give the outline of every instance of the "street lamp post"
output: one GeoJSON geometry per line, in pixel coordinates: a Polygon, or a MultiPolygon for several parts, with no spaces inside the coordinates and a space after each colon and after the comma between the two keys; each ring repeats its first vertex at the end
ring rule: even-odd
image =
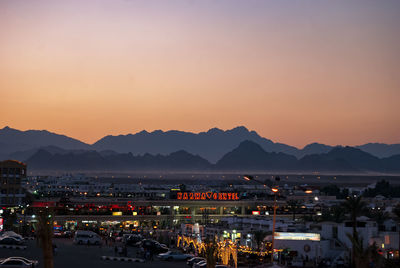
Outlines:
{"type": "MultiPolygon", "coordinates": [[[[274,194],[274,198],[273,217],[272,235],[271,248],[271,263],[273,262],[275,235],[275,229],[276,217],[276,213],[277,205],[276,207],[277,198],[277,194],[279,191],[278,187],[276,186],[275,186],[271,188],[271,190],[274,194]]],[[[253,181],[263,185],[266,186],[265,183],[262,182],[253,178],[253,176],[249,176],[247,175],[243,177],[243,178],[248,181],[253,181]]],[[[279,181],[280,179],[279,177],[275,177],[275,181],[279,181]]]]}
{"type": "Polygon", "coordinates": [[[272,192],[274,192],[274,200],[273,217],[273,223],[272,234],[271,249],[272,253],[271,254],[271,262],[273,262],[274,249],[275,231],[276,215],[276,211],[277,207],[276,204],[277,198],[278,188],[271,188],[272,192]]]}

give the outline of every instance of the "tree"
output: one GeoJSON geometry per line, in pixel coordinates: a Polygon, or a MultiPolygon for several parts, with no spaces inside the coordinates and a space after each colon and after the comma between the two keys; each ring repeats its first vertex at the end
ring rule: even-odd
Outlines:
{"type": "Polygon", "coordinates": [[[262,230],[257,230],[259,231],[254,231],[253,234],[254,239],[257,245],[257,250],[260,250],[262,243],[267,235],[270,233],[262,230]]]}
{"type": "Polygon", "coordinates": [[[363,243],[363,239],[358,236],[360,235],[353,236],[349,234],[347,234],[347,235],[350,240],[352,244],[352,248],[354,253],[353,260],[354,258],[353,266],[356,268],[361,268],[370,267],[370,264],[371,260],[374,264],[374,267],[383,267],[383,257],[378,254],[378,248],[375,242],[371,245],[365,248],[364,247],[363,243]]]}
{"type": "Polygon", "coordinates": [[[44,268],[54,268],[53,257],[53,246],[52,242],[53,230],[53,217],[52,212],[50,208],[39,208],[36,212],[37,221],[35,225],[35,230],[36,234],[39,244],[42,249],[44,264],[44,268]]]}
{"type": "Polygon", "coordinates": [[[213,239],[206,239],[205,242],[205,256],[207,264],[207,268],[214,268],[216,264],[219,253],[219,248],[218,243],[215,238],[213,239]]]}
{"type": "Polygon", "coordinates": [[[392,185],[387,181],[383,180],[377,182],[374,188],[369,188],[364,191],[363,195],[366,197],[374,197],[378,195],[381,195],[387,197],[400,197],[400,186],[392,185]]]}
{"type": "Polygon", "coordinates": [[[381,210],[373,210],[369,212],[367,216],[374,220],[375,220],[378,225],[379,228],[381,228],[381,227],[386,220],[389,219],[389,215],[388,213],[381,210]]]}
{"type": "MultiPolygon", "coordinates": [[[[361,215],[365,209],[366,207],[366,203],[362,200],[361,196],[349,196],[343,204],[343,205],[345,209],[350,215],[350,219],[352,223],[353,232],[352,233],[352,241],[356,241],[358,239],[357,226],[357,217],[361,215]]],[[[354,267],[355,263],[355,248],[353,245],[352,250],[352,264],[354,267]]]]}
{"type": "MultiPolygon", "coordinates": [[[[400,204],[397,204],[395,208],[394,206],[393,212],[397,217],[399,223],[398,227],[399,237],[399,251],[400,249],[400,204]]],[[[400,260],[400,255],[399,257],[399,262],[400,260]]]]}
{"type": "Polygon", "coordinates": [[[345,218],[345,211],[339,206],[333,206],[331,209],[332,220],[337,223],[342,223],[345,218]]]}
{"type": "Polygon", "coordinates": [[[343,208],[343,207],[335,205],[337,206],[335,206],[330,207],[328,210],[324,210],[322,213],[322,221],[332,221],[338,223],[342,223],[345,218],[345,212],[343,208]]]}
{"type": "Polygon", "coordinates": [[[292,212],[293,217],[293,221],[295,221],[296,214],[300,205],[301,205],[301,202],[297,200],[291,199],[292,200],[288,200],[287,203],[288,206],[292,212]]]}

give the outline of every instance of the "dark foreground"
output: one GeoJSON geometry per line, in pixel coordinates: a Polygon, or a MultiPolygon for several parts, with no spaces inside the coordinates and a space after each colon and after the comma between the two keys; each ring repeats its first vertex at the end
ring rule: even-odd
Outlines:
{"type": "MultiPolygon", "coordinates": [[[[54,241],[57,246],[57,254],[54,259],[54,268],[73,268],[88,267],[92,268],[115,267],[122,267],[120,268],[129,267],[167,267],[188,267],[185,262],[171,261],[171,262],[156,260],[143,263],[134,262],[112,261],[105,261],[100,258],[105,255],[110,256],[114,256],[114,250],[112,247],[98,246],[74,245],[71,239],[55,239],[54,241]]],[[[37,245],[36,241],[27,241],[27,249],[23,250],[17,250],[0,248],[0,258],[4,258],[14,256],[20,256],[32,259],[39,260],[39,268],[43,268],[42,254],[41,250],[37,245]]],[[[136,248],[128,248],[128,257],[136,257],[136,248]]]]}

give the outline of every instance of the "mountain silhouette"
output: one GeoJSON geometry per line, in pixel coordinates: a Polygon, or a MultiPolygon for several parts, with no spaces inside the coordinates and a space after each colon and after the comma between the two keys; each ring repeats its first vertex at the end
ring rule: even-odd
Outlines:
{"type": "Polygon", "coordinates": [[[297,157],[283,153],[267,152],[258,144],[254,142],[250,141],[243,141],[239,146],[230,152],[224,155],[216,164],[216,169],[241,170],[285,170],[292,170],[295,166],[297,161],[297,157]]]}
{"type": "Polygon", "coordinates": [[[394,144],[374,143],[369,143],[355,147],[373,155],[381,158],[388,157],[395,155],[400,154],[400,144],[394,144]]]}
{"type": "Polygon", "coordinates": [[[35,170],[51,170],[74,171],[91,171],[95,170],[99,171],[116,170],[120,171],[125,170],[197,170],[199,169],[204,170],[211,168],[211,164],[206,160],[198,156],[190,154],[182,150],[168,155],[153,155],[147,154],[140,156],[135,156],[131,153],[115,154],[104,154],[94,151],[72,151],[61,154],[57,153],[52,154],[44,149],[40,149],[26,161],[30,169],[35,170]]]}
{"type": "Polygon", "coordinates": [[[131,171],[140,170],[166,170],[173,171],[182,170],[189,171],[193,170],[208,171],[281,171],[322,172],[343,172],[362,173],[369,172],[396,173],[400,172],[400,155],[380,159],[359,149],[351,147],[336,147],[326,153],[307,155],[298,160],[296,157],[283,153],[267,152],[257,143],[250,141],[242,141],[238,147],[227,153],[214,165],[198,155],[194,155],[182,150],[165,155],[158,154],[154,155],[148,153],[136,156],[131,153],[118,153],[107,151],[102,152],[81,150],[59,150],[55,148],[40,149],[26,161],[30,170],[86,171],[127,170],[131,171]]]}
{"type": "Polygon", "coordinates": [[[97,150],[113,150],[119,152],[131,152],[135,154],[151,153],[152,154],[165,154],[180,150],[184,150],[190,153],[199,155],[207,159],[212,162],[215,162],[222,157],[224,153],[232,150],[245,140],[250,140],[256,142],[261,145],[264,150],[274,152],[285,152],[289,154],[296,154],[298,149],[294,147],[279,143],[275,143],[258,135],[255,131],[250,131],[244,127],[237,127],[230,130],[224,131],[217,128],[213,128],[206,132],[202,132],[197,134],[186,132],[173,130],[164,132],[160,130],[149,132],[144,131],[134,134],[114,136],[106,136],[93,144],[93,148],[97,150]]]}
{"type": "Polygon", "coordinates": [[[298,164],[298,168],[302,170],[329,171],[382,171],[382,164],[380,159],[356,148],[346,146],[346,147],[337,146],[328,152],[329,153],[307,155],[300,159],[298,164]]]}
{"type": "MultiPolygon", "coordinates": [[[[25,161],[39,150],[43,149],[49,152],[63,154],[67,151],[74,150],[76,154],[79,150],[96,151],[102,156],[106,156],[130,152],[134,155],[143,155],[147,153],[154,155],[167,155],[178,151],[183,150],[193,155],[198,155],[210,162],[215,163],[223,157],[225,153],[230,152],[236,148],[242,141],[251,141],[257,143],[264,151],[269,152],[283,153],[294,156],[300,159],[308,155],[327,153],[335,147],[318,143],[313,143],[308,145],[301,149],[281,143],[276,143],[259,135],[254,131],[250,131],[246,128],[242,126],[225,131],[218,128],[213,128],[205,132],[195,133],[174,130],[168,131],[163,131],[159,130],[151,132],[143,131],[133,134],[113,136],[107,136],[90,145],[69,137],[44,130],[34,130],[22,131],[6,127],[0,130],[0,159],[14,159],[25,161]]],[[[386,144],[372,143],[354,147],[375,156],[381,158],[387,158],[400,153],[400,144],[386,144]]]]}
{"type": "Polygon", "coordinates": [[[299,152],[296,156],[299,158],[303,157],[306,155],[317,154],[326,153],[330,151],[333,147],[331,146],[318,143],[313,143],[306,145],[303,149],[299,150],[299,152]]]}
{"type": "Polygon", "coordinates": [[[25,151],[47,146],[56,146],[67,150],[74,149],[90,149],[90,145],[84,143],[76,139],[46,131],[47,130],[34,130],[22,131],[7,127],[2,128],[4,129],[0,129],[0,144],[1,156],[3,157],[12,153],[20,151],[25,151]]]}

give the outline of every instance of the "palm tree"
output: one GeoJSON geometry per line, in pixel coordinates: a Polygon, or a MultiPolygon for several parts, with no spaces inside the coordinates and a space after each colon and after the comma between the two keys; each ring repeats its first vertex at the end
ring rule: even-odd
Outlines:
{"type": "Polygon", "coordinates": [[[215,238],[213,239],[206,239],[205,242],[205,256],[207,264],[207,268],[215,268],[219,252],[219,249],[218,244],[215,238]]]}
{"type": "Polygon", "coordinates": [[[345,212],[342,207],[338,206],[334,206],[331,208],[331,212],[332,220],[337,223],[342,223],[345,218],[345,212]]]}
{"type": "Polygon", "coordinates": [[[295,221],[295,217],[298,209],[301,204],[301,202],[297,200],[291,199],[292,200],[288,200],[287,203],[288,207],[289,207],[293,214],[293,221],[295,221]]]}
{"type": "MultiPolygon", "coordinates": [[[[357,196],[353,195],[355,196],[349,196],[343,204],[344,207],[347,212],[349,212],[350,216],[350,220],[352,221],[353,232],[352,233],[352,243],[354,240],[354,242],[358,239],[357,226],[357,217],[360,216],[366,207],[366,203],[362,200],[361,196],[357,196]]],[[[355,263],[355,245],[353,245],[352,248],[352,264],[354,267],[355,263]]]]}
{"type": "Polygon", "coordinates": [[[53,217],[50,208],[41,208],[36,212],[37,218],[37,222],[35,225],[35,230],[38,241],[42,249],[44,264],[44,268],[54,268],[53,257],[53,246],[52,242],[53,230],[53,217]]]}
{"type": "Polygon", "coordinates": [[[270,232],[268,232],[261,230],[257,230],[259,231],[254,231],[253,234],[254,239],[257,245],[257,250],[260,250],[262,242],[263,242],[265,238],[270,232]]]}
{"type": "MultiPolygon", "coordinates": [[[[399,236],[399,250],[400,250],[400,204],[397,204],[395,208],[394,206],[393,213],[397,216],[399,224],[398,228],[399,236]]],[[[399,263],[400,261],[400,256],[399,257],[399,263]]],[[[400,251],[399,251],[399,255],[400,255],[400,251]]]]}
{"type": "Polygon", "coordinates": [[[352,235],[348,234],[347,235],[347,236],[350,240],[352,243],[352,248],[354,251],[354,262],[353,264],[355,268],[362,268],[369,267],[369,265],[370,261],[374,261],[375,267],[382,267],[383,263],[383,257],[378,254],[378,248],[375,241],[372,245],[370,245],[364,249],[364,247],[362,238],[360,238],[358,234],[354,237],[352,235]]]}
{"type": "Polygon", "coordinates": [[[388,213],[381,210],[376,210],[371,212],[370,212],[368,216],[374,220],[375,220],[378,225],[378,227],[381,227],[386,220],[389,219],[389,215],[388,213]]]}

